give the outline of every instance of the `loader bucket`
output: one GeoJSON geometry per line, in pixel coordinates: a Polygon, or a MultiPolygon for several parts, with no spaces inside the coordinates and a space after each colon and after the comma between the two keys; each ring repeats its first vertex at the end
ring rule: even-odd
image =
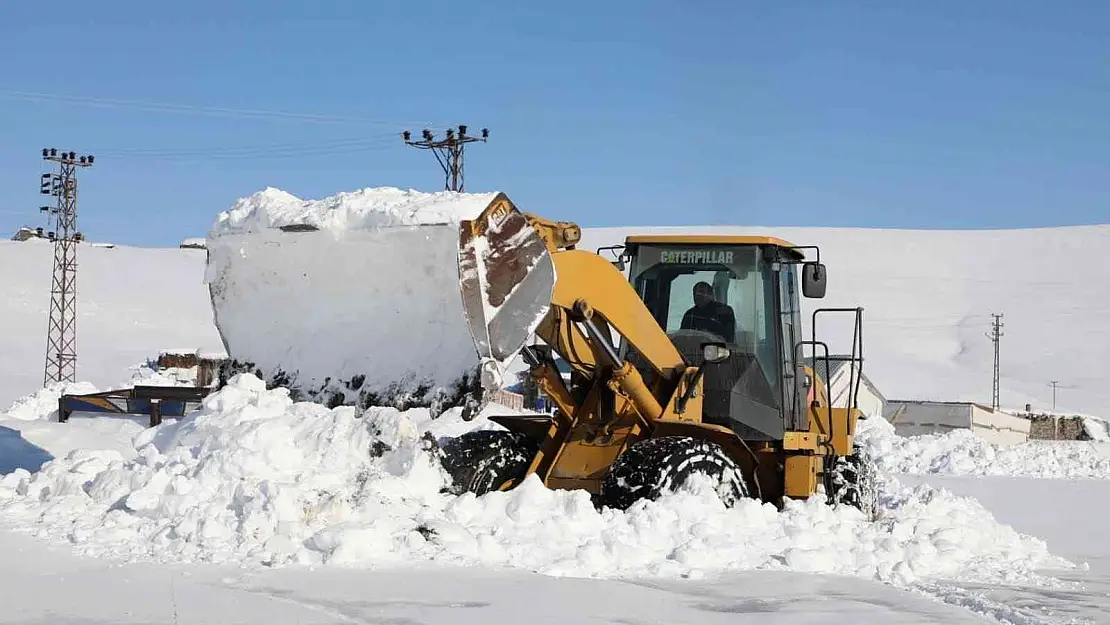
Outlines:
{"type": "Polygon", "coordinates": [[[301,398],[325,403],[341,396],[345,405],[370,402],[374,405],[429,405],[441,392],[451,396],[479,364],[467,330],[458,293],[456,264],[458,222],[452,224],[353,229],[338,235],[325,231],[283,232],[275,228],[248,233],[226,234],[208,239],[209,257],[206,270],[216,325],[230,358],[275,384],[297,389],[301,398]]]}
{"type": "Polygon", "coordinates": [[[549,310],[556,277],[551,255],[543,239],[527,218],[504,197],[492,203],[477,219],[461,222],[458,255],[459,281],[465,319],[481,362],[482,384],[487,389],[502,388],[507,367],[526,344],[549,310]]]}

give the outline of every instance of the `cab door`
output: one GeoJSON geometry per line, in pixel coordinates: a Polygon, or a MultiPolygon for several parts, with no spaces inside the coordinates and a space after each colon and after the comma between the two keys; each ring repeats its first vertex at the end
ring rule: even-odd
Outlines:
{"type": "Polygon", "coordinates": [[[775,264],[777,268],[778,309],[782,381],[781,388],[784,424],[787,430],[808,430],[809,421],[806,410],[808,385],[803,363],[796,360],[795,347],[803,338],[800,321],[799,289],[794,265],[780,262],[775,264]]]}

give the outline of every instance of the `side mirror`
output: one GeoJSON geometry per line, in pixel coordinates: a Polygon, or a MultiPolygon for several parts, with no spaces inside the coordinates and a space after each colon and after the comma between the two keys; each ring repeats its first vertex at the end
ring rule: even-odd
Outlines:
{"type": "Polygon", "coordinates": [[[732,353],[725,343],[705,343],[700,347],[702,348],[703,360],[704,364],[716,364],[727,360],[732,353]]]}
{"type": "Polygon", "coordinates": [[[608,251],[614,258],[611,262],[619,271],[624,272],[626,268],[624,250],[626,246],[624,245],[611,245],[597,248],[596,252],[599,256],[604,251],[608,251]]]}
{"type": "Polygon", "coordinates": [[[826,291],[826,277],[827,273],[824,265],[816,262],[807,262],[802,264],[802,287],[803,295],[807,298],[824,298],[826,291]]]}

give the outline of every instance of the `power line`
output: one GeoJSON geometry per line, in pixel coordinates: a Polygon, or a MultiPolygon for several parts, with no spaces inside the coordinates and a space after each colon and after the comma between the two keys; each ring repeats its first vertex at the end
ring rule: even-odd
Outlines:
{"type": "Polygon", "coordinates": [[[433,123],[428,121],[395,120],[263,109],[250,109],[156,102],[148,102],[122,99],[58,94],[12,90],[0,90],[0,97],[5,97],[39,102],[50,101],[66,104],[92,106],[102,108],[134,108],[156,113],[192,114],[228,117],[241,119],[278,120],[330,124],[342,124],[415,125],[433,123]]]}
{"type": "Polygon", "coordinates": [[[339,149],[349,147],[382,146],[394,144],[395,134],[391,132],[355,137],[345,137],[311,141],[251,144],[181,147],[182,148],[159,148],[137,147],[110,148],[102,147],[97,151],[99,155],[110,154],[114,156],[161,156],[231,154],[249,154],[283,152],[316,149],[339,149]]]}
{"type": "Polygon", "coordinates": [[[107,156],[115,160],[182,161],[243,160],[276,159],[321,156],[348,155],[390,149],[395,144],[381,140],[362,140],[362,141],[331,145],[291,146],[256,147],[203,149],[172,151],[133,151],[127,152],[99,151],[102,156],[107,156]]]}
{"type": "Polygon", "coordinates": [[[459,125],[457,136],[452,128],[447,128],[445,139],[436,140],[433,133],[425,128],[422,132],[423,139],[418,141],[412,141],[410,131],[406,130],[401,134],[406,144],[420,149],[427,149],[432,151],[444,172],[446,189],[460,192],[464,190],[464,173],[463,164],[464,148],[466,144],[479,141],[484,142],[488,139],[488,128],[482,128],[480,137],[467,136],[467,125],[459,125]]]}
{"type": "Polygon", "coordinates": [[[1003,334],[1001,330],[1004,325],[1001,320],[1004,314],[991,314],[992,320],[992,330],[986,336],[992,340],[994,350],[993,373],[992,396],[992,408],[996,410],[1000,409],[1000,362],[999,353],[1000,339],[1003,334]]]}
{"type": "Polygon", "coordinates": [[[82,238],[77,229],[77,167],[91,167],[95,158],[91,155],[78,157],[74,152],[64,152],[59,155],[56,149],[43,148],[42,153],[43,160],[59,163],[58,174],[47,173],[41,176],[40,193],[57,197],[57,208],[45,206],[40,210],[53,216],[57,225],[56,232],[50,233],[55,245],[44,379],[44,386],[56,382],[75,382],[76,352],[76,312],[77,243],[82,238]]]}

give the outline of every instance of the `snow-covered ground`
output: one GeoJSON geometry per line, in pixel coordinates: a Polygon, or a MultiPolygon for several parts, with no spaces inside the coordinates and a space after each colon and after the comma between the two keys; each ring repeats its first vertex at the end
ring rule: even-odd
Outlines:
{"type": "Polygon", "coordinates": [[[815,502],[793,503],[783,512],[752,502],[726,511],[711,490],[686,493],[623,513],[595,510],[585,492],[548,491],[535,479],[510,492],[477,498],[442,495],[446,480],[422,439],[423,431],[452,423],[452,415],[429,422],[423,410],[373,409],[362,415],[349,406],[329,410],[317,404],[291,402],[283,388],[267,391],[258,379],[247,375],[206,399],[204,409],[190,418],[134,434],[135,455],[108,451],[76,451],[32,474],[18,469],[0,481],[0,509],[5,517],[35,523],[44,536],[64,536],[89,555],[261,565],[308,564],[372,565],[416,561],[522,567],[558,575],[593,576],[640,575],[682,577],[709,572],[763,568],[857,575],[869,579],[905,583],[936,576],[993,581],[1034,578],[1035,567],[1067,565],[1050,557],[1039,541],[1024,538],[994,523],[975,502],[943,496],[928,489],[905,490],[892,483],[884,492],[884,516],[877,524],[868,523],[853,508],[833,509],[815,502]]]}
{"type": "MultiPolygon", "coordinates": [[[[19,535],[0,531],[0,557],[22,565],[0,567],[0,586],[4,603],[0,623],[39,623],[85,625],[104,623],[258,624],[295,623],[304,625],[369,624],[485,625],[492,623],[547,622],[577,625],[612,623],[683,623],[708,625],[755,622],[765,625],[839,625],[847,621],[888,625],[973,625],[985,622],[975,612],[994,603],[978,604],[970,610],[856,578],[781,572],[735,572],[705,580],[581,579],[556,578],[515,569],[410,565],[380,569],[283,569],[255,571],[216,565],[117,565],[78,557],[19,535]]],[[[1022,625],[1047,621],[1021,620],[1022,625]]]]}
{"type": "Polygon", "coordinates": [[[1077,479],[1110,479],[1110,443],[1099,441],[1049,441],[1033,440],[1015,444],[1003,445],[992,444],[972,434],[970,430],[957,430],[941,435],[924,435],[909,437],[893,436],[893,427],[884,420],[870,420],[857,439],[885,472],[900,474],[928,474],[978,476],[1012,476],[1077,479]]]}
{"type": "MultiPolygon", "coordinates": [[[[882,505],[878,520],[868,523],[853,510],[796,502],[782,512],[750,502],[728,511],[707,491],[695,489],[621,512],[595,510],[582,493],[547,491],[534,482],[509,493],[454,497],[439,492],[444,483],[421,435],[428,430],[437,438],[477,427],[494,427],[482,417],[466,424],[454,412],[430,421],[425,410],[325,408],[316,404],[291,402],[283,390],[265,390],[258,379],[243,375],[188,417],[149,429],[127,419],[96,417],[61,424],[49,421],[50,402],[24,400],[21,420],[0,421],[0,427],[20,426],[1,438],[8,462],[19,467],[0,479],[0,518],[4,527],[40,538],[0,534],[0,549],[51,553],[64,546],[89,560],[50,554],[64,571],[0,585],[4,588],[44,588],[55,579],[97,579],[62,602],[75,612],[121,614],[101,597],[115,587],[150,587],[149,597],[128,608],[131,614],[168,614],[176,599],[180,616],[202,617],[199,599],[217,606],[239,597],[268,615],[276,602],[311,619],[356,621],[378,609],[393,617],[483,618],[527,609],[520,593],[566,594],[562,613],[576,623],[634,608],[599,601],[604,587],[634,602],[639,587],[672,598],[674,614],[694,622],[713,622],[724,615],[773,613],[773,623],[827,622],[840,609],[889,622],[965,622],[972,611],[1013,623],[1062,623],[1059,610],[1090,616],[1110,607],[1103,592],[1110,583],[1105,547],[1098,541],[1110,489],[1110,473],[1090,472],[1091,480],[1033,479],[1070,473],[1016,463],[1004,465],[1014,486],[985,504],[959,490],[978,492],[975,464],[934,460],[969,455],[960,435],[899,439],[882,420],[861,427],[861,437],[871,450],[915,449],[920,463],[881,463],[882,505]],[[425,591],[377,582],[372,600],[356,593],[359,584],[387,578],[425,591]],[[1043,496],[1070,510],[1048,515],[1043,496]],[[578,577],[602,581],[588,592],[578,577]],[[464,606],[486,610],[472,617],[464,606]],[[126,564],[105,573],[107,563],[126,564]],[[546,578],[570,578],[561,586],[546,578]],[[39,405],[40,420],[27,407],[39,405]]],[[[39,614],[43,608],[21,592],[15,614],[39,614]]],[[[1063,465],[1079,465],[1094,458],[1065,454],[1054,458],[1063,465]]],[[[971,455],[1005,453],[1003,448],[987,445],[971,455]]],[[[1090,444],[1062,442],[1053,445],[1083,447],[1090,444]]]]}

